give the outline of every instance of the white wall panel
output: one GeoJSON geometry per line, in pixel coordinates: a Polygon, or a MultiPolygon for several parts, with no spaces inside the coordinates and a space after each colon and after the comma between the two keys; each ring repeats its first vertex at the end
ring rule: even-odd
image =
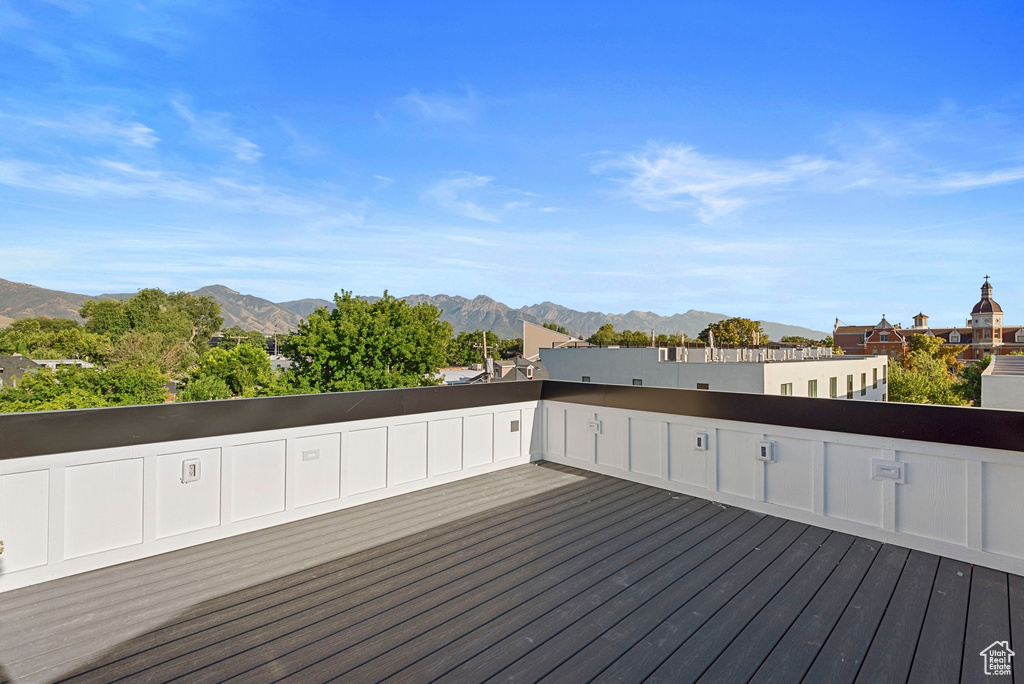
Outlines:
{"type": "Polygon", "coordinates": [[[143,536],[143,458],[73,466],[65,469],[64,558],[72,558],[142,543],[143,536]]]}
{"type": "Polygon", "coordinates": [[[265,442],[240,445],[232,448],[230,460],[231,466],[231,520],[238,521],[283,511],[285,507],[286,446],[285,439],[265,442]]]}
{"type": "Polygon", "coordinates": [[[544,453],[554,456],[565,456],[565,410],[560,407],[548,406],[544,408],[547,416],[544,441],[545,446],[544,453]]]}
{"type": "Polygon", "coordinates": [[[594,413],[569,409],[565,410],[565,419],[566,457],[583,462],[593,463],[595,459],[596,445],[596,434],[587,431],[587,422],[594,419],[594,413]]]}
{"type": "Polygon", "coordinates": [[[895,486],[896,498],[896,526],[899,531],[966,545],[967,539],[967,465],[965,461],[909,452],[898,452],[897,460],[905,463],[905,484],[895,486]]]}
{"type": "Polygon", "coordinates": [[[718,477],[718,487],[720,491],[751,498],[755,496],[756,473],[755,468],[761,467],[761,463],[755,459],[757,435],[730,430],[719,430],[717,435],[718,477]]]}
{"type": "Polygon", "coordinates": [[[542,431],[537,424],[541,412],[532,408],[528,408],[521,411],[522,418],[521,425],[521,454],[527,456],[533,457],[537,459],[541,458],[543,451],[541,444],[540,438],[542,431]]]}
{"type": "Polygon", "coordinates": [[[766,500],[778,504],[810,511],[813,507],[813,453],[814,445],[811,441],[791,439],[774,436],[769,434],[766,438],[774,442],[776,462],[764,465],[766,500]]]}
{"type": "Polygon", "coordinates": [[[983,524],[984,550],[1018,558],[1024,558],[1024,467],[990,463],[983,463],[983,484],[984,500],[999,505],[987,505],[984,510],[983,524]]]}
{"type": "Polygon", "coordinates": [[[627,470],[627,454],[628,448],[627,419],[625,415],[619,412],[612,413],[602,412],[597,415],[601,423],[601,430],[597,438],[596,463],[624,470],[627,470]]]}
{"type": "Polygon", "coordinates": [[[389,428],[388,442],[388,482],[392,485],[398,485],[427,478],[427,422],[420,422],[393,426],[389,428]]]}
{"type": "Polygon", "coordinates": [[[49,472],[45,470],[0,475],[0,538],[4,543],[5,549],[0,559],[0,574],[12,572],[46,564],[48,559],[48,532],[49,472]]]}
{"type": "Polygon", "coordinates": [[[463,447],[462,438],[462,418],[453,418],[449,419],[430,421],[428,428],[428,452],[429,474],[432,476],[455,472],[462,469],[462,451],[463,447]]]}
{"type": "Polygon", "coordinates": [[[155,538],[162,538],[216,526],[220,524],[221,490],[221,449],[207,449],[196,451],[166,454],[156,457],[155,508],[155,538]],[[200,466],[200,477],[198,481],[183,483],[182,461],[198,459],[200,466]]]}
{"type": "MultiPolygon", "coordinates": [[[[693,448],[694,440],[693,433],[697,429],[689,425],[674,423],[669,423],[669,478],[674,481],[706,488],[708,484],[708,476],[707,467],[710,451],[698,451],[693,448]]],[[[710,435],[714,432],[706,429],[700,430],[710,435]]]]}
{"type": "Polygon", "coordinates": [[[629,462],[631,471],[647,475],[659,477],[662,473],[662,454],[663,450],[662,439],[662,423],[643,419],[631,418],[629,422],[629,462]]]}
{"type": "Polygon", "coordinates": [[[521,454],[522,424],[522,418],[519,410],[512,411],[502,411],[495,414],[495,460],[499,461],[517,457],[521,454]],[[514,422],[516,430],[512,430],[514,422]]]}
{"type": "Polygon", "coordinates": [[[348,471],[347,494],[352,495],[385,488],[387,484],[387,455],[388,429],[384,427],[361,430],[354,430],[347,435],[347,449],[345,455],[348,471]]]}
{"type": "Polygon", "coordinates": [[[475,415],[464,418],[463,453],[464,468],[470,468],[487,464],[493,463],[493,456],[494,442],[493,427],[494,419],[492,414],[475,415]]]}
{"type": "Polygon", "coordinates": [[[871,479],[871,459],[881,456],[879,450],[831,442],[825,444],[825,515],[880,527],[882,520],[883,482],[871,479]]]}
{"type": "Polygon", "coordinates": [[[337,499],[341,495],[340,482],[340,433],[306,436],[295,439],[294,469],[295,487],[294,494],[296,507],[300,507],[337,499]]]}

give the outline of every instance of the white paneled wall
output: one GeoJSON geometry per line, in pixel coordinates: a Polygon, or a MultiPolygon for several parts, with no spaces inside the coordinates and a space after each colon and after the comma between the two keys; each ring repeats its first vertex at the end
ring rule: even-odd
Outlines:
{"type": "Polygon", "coordinates": [[[539,429],[534,429],[537,401],[514,404],[162,443],[0,461],[0,538],[6,547],[0,558],[0,587],[2,591],[287,522],[519,464],[540,458],[539,429]],[[188,467],[193,466],[199,478],[186,482],[188,467]]]}
{"type": "Polygon", "coordinates": [[[1024,453],[833,432],[728,421],[546,401],[542,403],[545,459],[832,529],[930,552],[1024,575],[1024,453]],[[873,460],[902,470],[902,483],[872,470],[873,460]],[[762,442],[770,442],[775,461],[758,460],[762,442]],[[695,448],[695,434],[706,434],[705,448],[695,448]]]}

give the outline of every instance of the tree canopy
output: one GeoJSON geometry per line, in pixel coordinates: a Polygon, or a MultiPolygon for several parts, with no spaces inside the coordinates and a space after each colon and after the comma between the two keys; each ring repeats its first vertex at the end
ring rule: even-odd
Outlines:
{"type": "Polygon", "coordinates": [[[899,360],[890,360],[888,400],[898,402],[955,405],[963,405],[971,403],[956,387],[963,365],[956,357],[964,350],[964,346],[943,345],[943,340],[930,335],[916,334],[907,339],[907,350],[899,360]]]}
{"type": "MultiPolygon", "coordinates": [[[[447,359],[448,365],[457,366],[480,364],[484,362],[483,342],[485,333],[479,329],[472,332],[467,331],[461,332],[452,337],[448,344],[447,359]]],[[[486,336],[488,357],[493,358],[499,357],[501,341],[495,333],[487,331],[486,336]]]]}
{"type": "Polygon", "coordinates": [[[306,382],[313,391],[322,392],[437,385],[440,381],[438,370],[446,363],[448,342],[452,334],[451,325],[442,321],[437,307],[423,303],[413,306],[384,292],[384,297],[372,303],[353,296],[351,292],[343,291],[334,297],[335,309],[328,311],[325,306],[311,313],[288,342],[285,353],[292,361],[292,374],[297,382],[306,382]]]}
{"type": "Polygon", "coordinates": [[[711,324],[699,333],[698,340],[707,344],[709,340],[709,333],[713,333],[715,345],[740,345],[763,344],[769,342],[768,337],[764,332],[759,321],[739,317],[735,317],[722,320],[711,324]]]}

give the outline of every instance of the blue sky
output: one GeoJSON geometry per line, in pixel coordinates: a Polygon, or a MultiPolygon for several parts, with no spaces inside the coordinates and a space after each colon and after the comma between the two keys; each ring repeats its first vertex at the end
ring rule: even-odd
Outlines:
{"type": "Polygon", "coordinates": [[[342,289],[363,293],[488,295],[515,307],[547,300],[584,310],[679,312],[692,308],[829,329],[836,316],[849,323],[909,320],[921,309],[937,324],[962,324],[988,274],[1010,322],[1024,322],[1024,9],[1020,2],[838,3],[353,3],[0,1],[0,277],[57,289],[95,294],[156,286],[175,291],[216,283],[273,300],[329,296],[342,289]]]}

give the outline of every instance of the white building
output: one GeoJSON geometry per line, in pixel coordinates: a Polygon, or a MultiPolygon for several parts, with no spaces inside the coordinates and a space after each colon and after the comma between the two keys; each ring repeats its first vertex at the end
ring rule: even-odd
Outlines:
{"type": "Polygon", "coordinates": [[[812,397],[827,397],[874,401],[885,401],[887,397],[887,356],[833,356],[830,348],[752,348],[748,349],[583,347],[578,348],[540,349],[540,357],[551,379],[568,381],[710,390],[812,397]]]}
{"type": "Polygon", "coordinates": [[[992,356],[992,361],[982,374],[981,381],[981,407],[986,408],[994,408],[1024,410],[1024,356],[1000,356],[992,356]]]}

